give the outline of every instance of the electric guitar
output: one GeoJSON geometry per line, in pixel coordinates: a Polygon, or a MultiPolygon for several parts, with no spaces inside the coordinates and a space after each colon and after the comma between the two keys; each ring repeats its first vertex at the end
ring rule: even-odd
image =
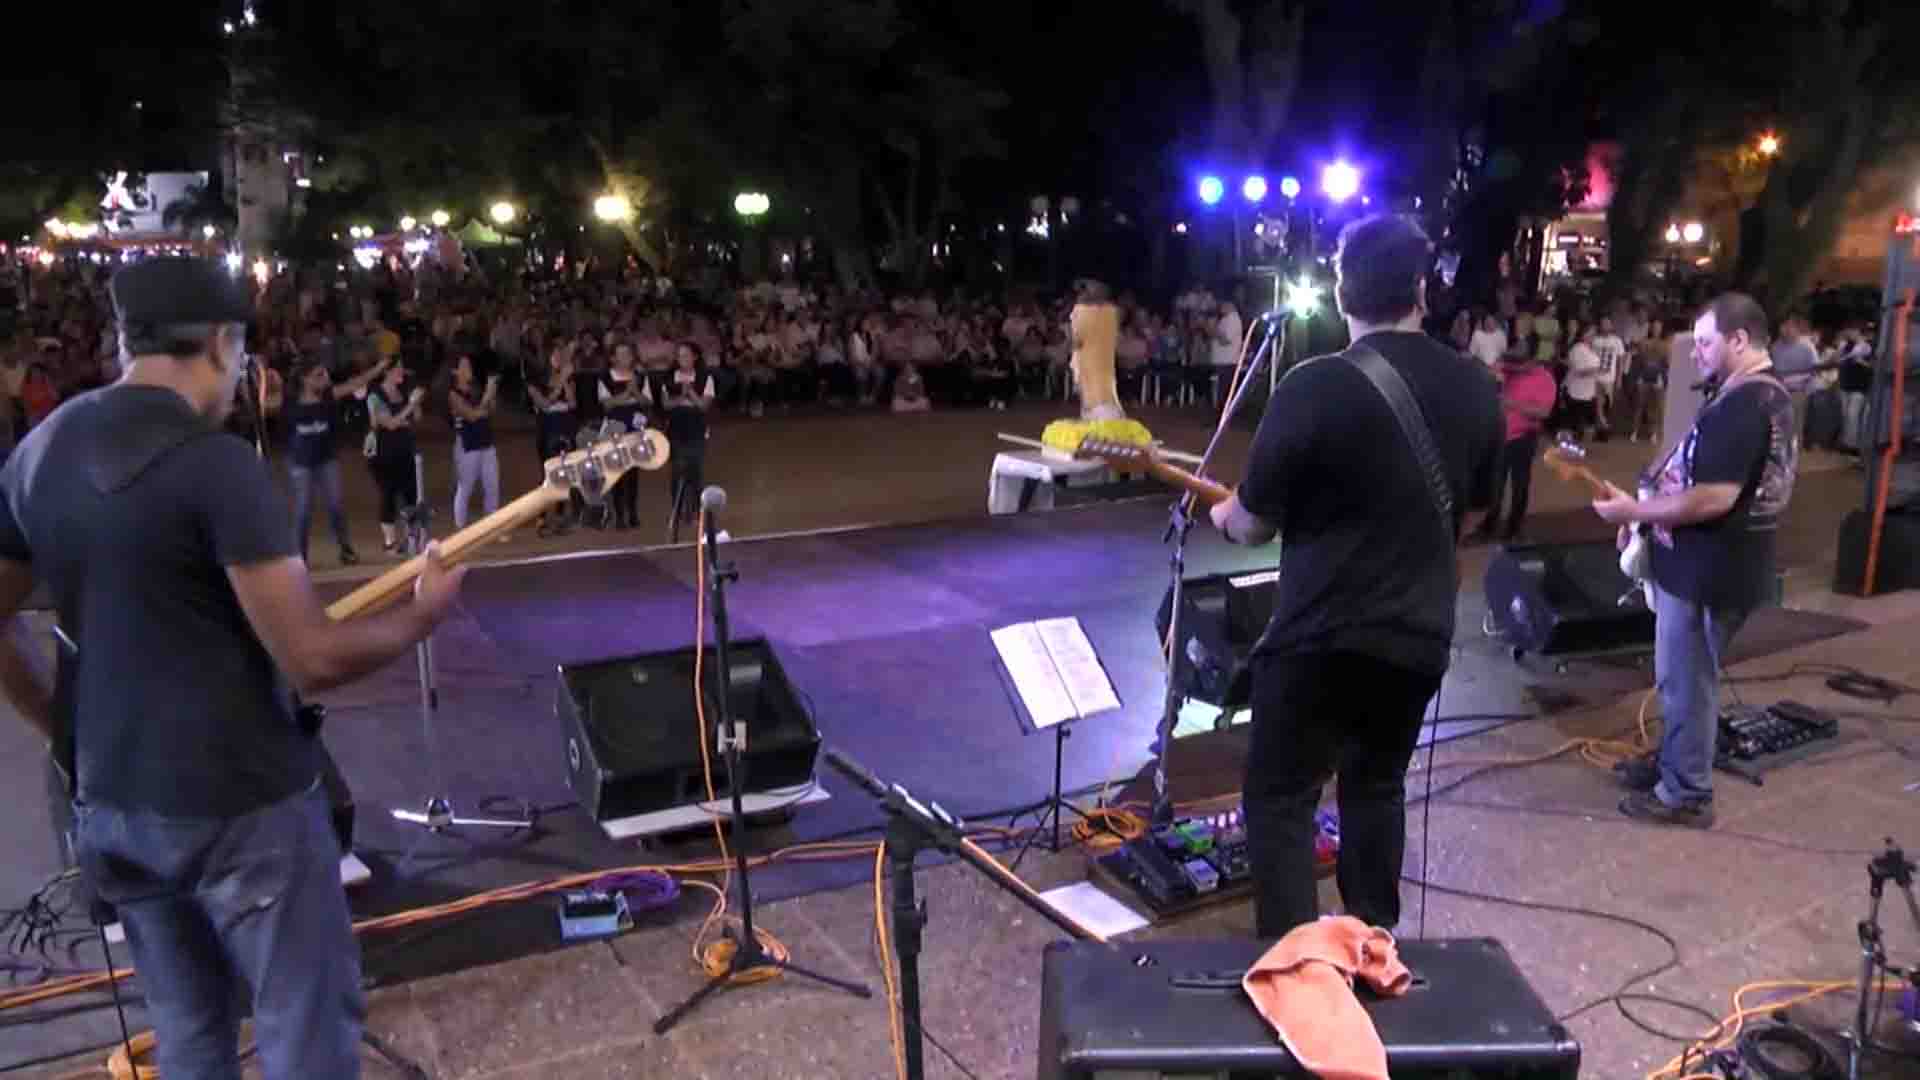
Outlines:
{"type": "Polygon", "coordinates": [[[1080,459],[1097,459],[1122,472],[1144,472],[1169,485],[1186,491],[1209,506],[1223,502],[1233,496],[1233,491],[1220,483],[1169,463],[1151,446],[1089,438],[1083,440],[1074,452],[1074,457],[1080,459]]]}
{"type": "MultiPolygon", "coordinates": [[[[1614,487],[1582,463],[1587,451],[1569,439],[1564,438],[1544,452],[1545,465],[1562,481],[1585,483],[1597,499],[1611,498],[1614,487]]],[[[1620,553],[1618,564],[1622,574],[1637,584],[1643,593],[1650,609],[1654,603],[1651,580],[1649,526],[1640,522],[1630,527],[1628,544],[1620,553]]]]}
{"type": "MultiPolygon", "coordinates": [[[[582,448],[546,460],[543,484],[438,543],[442,560],[449,565],[457,564],[500,535],[521,526],[553,508],[565,504],[574,492],[596,503],[631,469],[656,470],[668,463],[669,442],[661,431],[608,432],[605,428],[601,437],[582,448]]],[[[376,611],[405,595],[424,567],[424,556],[416,555],[327,606],[328,617],[341,620],[376,611]]]]}

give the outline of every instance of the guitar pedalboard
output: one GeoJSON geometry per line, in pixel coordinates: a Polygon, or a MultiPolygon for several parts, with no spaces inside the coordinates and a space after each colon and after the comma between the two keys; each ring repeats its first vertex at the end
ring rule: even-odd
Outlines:
{"type": "MultiPolygon", "coordinates": [[[[1244,897],[1252,893],[1252,871],[1243,810],[1237,808],[1220,814],[1180,819],[1125,843],[1094,860],[1101,877],[1126,889],[1156,917],[1171,917],[1218,902],[1244,897]]],[[[1316,869],[1322,877],[1330,868],[1338,852],[1338,821],[1331,811],[1323,811],[1317,816],[1316,869]]]]}
{"type": "Polygon", "coordinates": [[[1826,712],[1788,699],[1767,707],[1737,706],[1724,709],[1719,719],[1718,746],[1714,767],[1758,783],[1760,774],[1827,751],[1840,734],[1838,719],[1826,712]]]}

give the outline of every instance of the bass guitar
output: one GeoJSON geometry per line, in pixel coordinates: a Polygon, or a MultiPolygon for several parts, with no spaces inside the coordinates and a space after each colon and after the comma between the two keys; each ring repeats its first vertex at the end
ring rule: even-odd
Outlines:
{"type": "MultiPolygon", "coordinates": [[[[1615,488],[1583,463],[1587,453],[1585,449],[1568,439],[1563,438],[1543,454],[1545,464],[1562,482],[1581,483],[1588,487],[1596,500],[1612,497],[1615,488]]],[[[1642,523],[1630,527],[1628,544],[1620,551],[1619,566],[1621,573],[1639,587],[1649,608],[1654,606],[1651,578],[1650,527],[1642,523]]]]}
{"type": "MultiPolygon", "coordinates": [[[[574,492],[596,503],[631,469],[654,471],[667,464],[670,452],[667,437],[656,429],[621,433],[608,431],[584,447],[546,460],[543,484],[438,543],[442,560],[449,565],[458,564],[501,535],[530,522],[543,513],[568,502],[574,492]]],[[[327,606],[327,616],[340,621],[379,610],[405,595],[424,567],[424,556],[415,555],[327,606]]]]}
{"type": "Polygon", "coordinates": [[[1074,452],[1074,458],[1100,460],[1120,472],[1143,472],[1171,486],[1185,491],[1209,506],[1223,502],[1233,496],[1233,490],[1217,482],[1170,463],[1153,446],[1086,438],[1074,452]]]}

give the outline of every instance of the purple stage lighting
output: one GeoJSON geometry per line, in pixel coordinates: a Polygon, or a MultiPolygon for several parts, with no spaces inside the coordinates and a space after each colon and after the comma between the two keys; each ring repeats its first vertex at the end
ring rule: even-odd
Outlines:
{"type": "Polygon", "coordinates": [[[1252,175],[1245,178],[1241,189],[1243,197],[1250,203],[1258,204],[1268,195],[1268,185],[1266,179],[1259,175],[1252,175]]]}
{"type": "Polygon", "coordinates": [[[1208,206],[1216,205],[1224,196],[1224,182],[1217,176],[1208,175],[1201,178],[1198,185],[1198,194],[1201,201],[1208,206]]]}
{"type": "Polygon", "coordinates": [[[1321,183],[1323,193],[1336,202],[1344,202],[1351,198],[1358,192],[1360,184],[1360,173],[1354,166],[1343,160],[1339,160],[1325,167],[1322,174],[1321,183]]]}

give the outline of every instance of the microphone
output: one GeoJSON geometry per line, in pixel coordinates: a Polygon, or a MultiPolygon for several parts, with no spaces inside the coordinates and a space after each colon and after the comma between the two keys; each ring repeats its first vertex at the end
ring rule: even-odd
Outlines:
{"type": "Polygon", "coordinates": [[[861,764],[834,748],[829,747],[822,750],[822,756],[838,771],[877,797],[887,797],[888,789],[874,774],[861,764]]]}
{"type": "Polygon", "coordinates": [[[701,508],[710,515],[727,508],[728,496],[722,487],[709,485],[703,490],[700,497],[701,508]]]}

